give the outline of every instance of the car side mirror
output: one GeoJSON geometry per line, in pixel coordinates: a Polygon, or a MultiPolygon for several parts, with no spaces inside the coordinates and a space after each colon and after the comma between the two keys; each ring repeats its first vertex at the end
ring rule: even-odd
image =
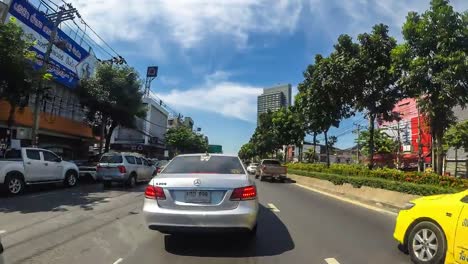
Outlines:
{"type": "Polygon", "coordinates": [[[464,203],[468,203],[468,195],[463,198],[460,200],[464,203]]]}
{"type": "Polygon", "coordinates": [[[55,162],[61,162],[62,160],[62,158],[61,157],[57,157],[55,160],[55,162]]]}

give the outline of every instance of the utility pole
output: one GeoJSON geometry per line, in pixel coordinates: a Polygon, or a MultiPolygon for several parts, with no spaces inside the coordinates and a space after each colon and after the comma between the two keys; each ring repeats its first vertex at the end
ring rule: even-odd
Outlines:
{"type": "MultiPolygon", "coordinates": [[[[360,156],[359,152],[360,148],[359,141],[358,139],[357,142],[357,162],[359,165],[360,161],[360,156]]],[[[352,124],[355,126],[357,126],[357,129],[354,131],[357,132],[357,137],[359,140],[360,135],[360,131],[361,125],[356,123],[352,124]]]]}
{"type": "MultiPolygon", "coordinates": [[[[47,71],[53,46],[55,41],[60,23],[64,21],[74,19],[74,15],[77,11],[71,4],[67,4],[68,9],[64,6],[59,7],[58,12],[52,13],[45,16],[51,21],[52,21],[53,27],[47,47],[43,60],[43,64],[39,72],[42,73],[46,73],[47,71]]],[[[33,146],[38,146],[38,133],[40,117],[40,105],[43,93],[45,89],[44,86],[44,81],[41,75],[37,89],[36,89],[34,106],[33,113],[32,141],[33,146]]]]}

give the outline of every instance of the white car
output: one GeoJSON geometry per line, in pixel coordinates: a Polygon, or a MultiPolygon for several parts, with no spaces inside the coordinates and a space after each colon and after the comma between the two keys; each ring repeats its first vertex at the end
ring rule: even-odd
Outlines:
{"type": "Polygon", "coordinates": [[[186,155],[180,155],[171,160],[160,174],[152,179],[146,189],[143,209],[144,217],[149,228],[164,233],[219,231],[219,232],[238,231],[243,231],[251,237],[255,235],[257,227],[257,217],[259,206],[256,187],[254,181],[249,179],[240,159],[236,156],[232,156],[220,154],[190,154],[186,155]]]}
{"type": "Polygon", "coordinates": [[[97,179],[101,181],[105,187],[109,187],[114,182],[119,182],[131,187],[135,186],[137,182],[145,181],[146,182],[150,181],[156,173],[156,168],[146,159],[137,153],[106,153],[101,158],[97,166],[97,179]]]}
{"type": "Polygon", "coordinates": [[[250,174],[255,174],[258,164],[259,163],[251,163],[247,168],[247,172],[250,174]]]}
{"type": "Polygon", "coordinates": [[[6,152],[4,156],[0,161],[0,184],[9,194],[16,195],[24,191],[26,185],[50,183],[58,183],[63,182],[67,187],[75,186],[78,180],[79,174],[78,167],[73,163],[64,161],[54,153],[48,150],[36,148],[22,148],[20,149],[13,149],[6,152]]]}

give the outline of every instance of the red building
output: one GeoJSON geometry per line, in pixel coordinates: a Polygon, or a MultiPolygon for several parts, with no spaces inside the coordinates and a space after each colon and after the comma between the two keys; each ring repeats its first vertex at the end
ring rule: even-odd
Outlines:
{"type": "MultiPolygon", "coordinates": [[[[390,122],[383,122],[379,123],[379,128],[385,131],[390,136],[398,140],[398,136],[401,143],[400,156],[402,167],[407,168],[413,168],[417,166],[419,145],[418,138],[420,128],[421,132],[422,156],[425,163],[431,163],[431,154],[432,140],[428,124],[424,116],[420,115],[417,106],[416,100],[411,98],[401,100],[395,106],[393,111],[399,114],[401,120],[397,121],[397,120],[390,122]]],[[[392,156],[396,159],[396,154],[392,156]]]]}

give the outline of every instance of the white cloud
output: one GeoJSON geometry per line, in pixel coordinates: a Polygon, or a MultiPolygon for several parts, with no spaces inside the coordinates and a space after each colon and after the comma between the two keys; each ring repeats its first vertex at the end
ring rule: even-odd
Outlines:
{"type": "MultiPolygon", "coordinates": [[[[389,25],[391,32],[400,40],[402,39],[401,34],[401,29],[406,19],[406,15],[411,11],[415,11],[419,13],[423,12],[429,8],[429,0],[355,0],[351,1],[335,0],[309,0],[309,7],[310,17],[314,24],[330,38],[335,40],[338,35],[344,33],[352,35],[354,37],[361,33],[370,31],[372,26],[378,23],[383,23],[389,25]]],[[[451,3],[457,11],[462,12],[468,9],[468,1],[464,0],[452,0],[451,3]]]]}
{"type": "Polygon", "coordinates": [[[157,94],[163,101],[177,109],[192,110],[198,110],[217,113],[227,117],[235,118],[250,122],[255,122],[256,118],[257,102],[257,96],[262,93],[262,88],[233,82],[225,81],[216,82],[208,81],[202,86],[187,90],[181,90],[175,89],[166,94],[157,94]]]}
{"type": "Polygon", "coordinates": [[[294,31],[302,9],[302,0],[296,0],[228,0],[224,1],[198,0],[187,1],[183,0],[139,0],[124,2],[117,0],[75,0],[75,5],[92,27],[107,39],[118,40],[136,41],[141,39],[145,36],[167,36],[183,48],[192,48],[211,38],[215,40],[220,36],[228,37],[239,48],[245,47],[249,38],[249,34],[257,32],[271,32],[276,33],[294,31]]]}
{"type": "Polygon", "coordinates": [[[157,79],[162,83],[162,84],[170,86],[174,86],[179,84],[180,82],[181,81],[177,78],[165,76],[162,76],[157,79]]]}

